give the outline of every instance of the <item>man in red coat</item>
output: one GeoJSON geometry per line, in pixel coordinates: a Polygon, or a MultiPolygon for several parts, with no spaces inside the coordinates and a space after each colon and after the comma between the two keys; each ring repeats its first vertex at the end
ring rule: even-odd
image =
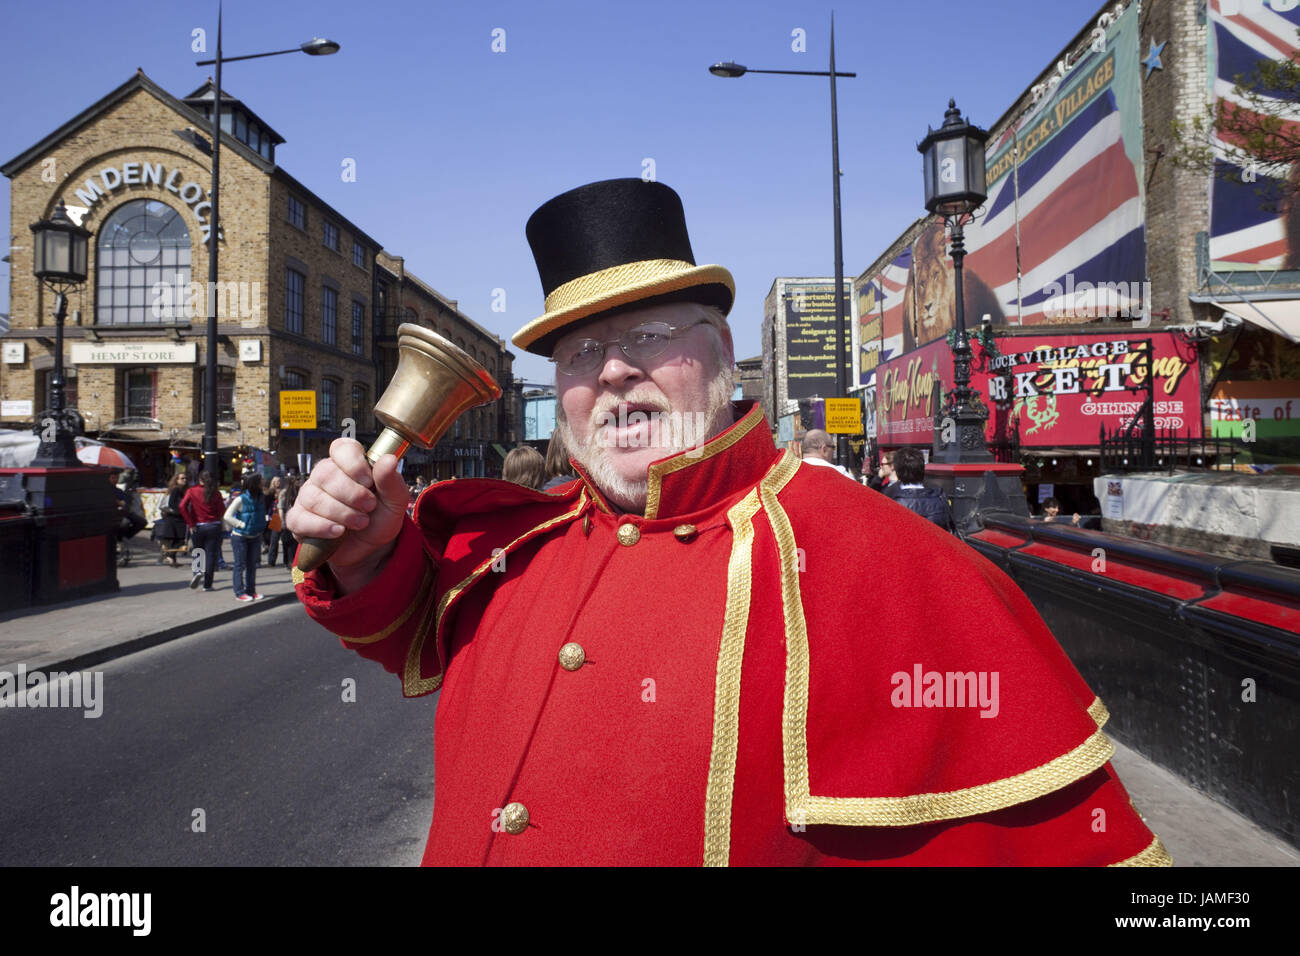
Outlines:
{"type": "Polygon", "coordinates": [[[359,444],[340,438],[301,491],[288,525],[299,536],[349,536],[324,569],[295,577],[306,610],[353,649],[400,677],[406,697],[441,691],[435,732],[436,806],[424,860],[433,864],[662,864],[1161,865],[1171,860],[1145,826],[1108,763],[1114,748],[1101,730],[1107,715],[1023,595],[1006,576],[955,538],[864,488],[775,449],[769,425],[756,403],[731,404],[732,341],[725,319],[735,288],[725,268],[694,265],[679,197],[662,184],[616,179],[567,192],[539,208],[527,226],[546,296],[545,314],[516,333],[514,343],[557,363],[558,426],[579,478],[546,494],[492,479],[453,480],[429,487],[407,519],[405,489],[391,455],[368,467],[359,444]],[[863,542],[889,543],[891,562],[864,561],[863,542]],[[936,582],[944,582],[953,600],[935,599],[936,582]]]}

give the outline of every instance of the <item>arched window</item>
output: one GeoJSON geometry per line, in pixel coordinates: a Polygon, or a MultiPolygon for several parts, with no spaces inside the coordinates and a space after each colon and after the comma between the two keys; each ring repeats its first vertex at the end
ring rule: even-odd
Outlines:
{"type": "MultiPolygon", "coordinates": [[[[127,202],[117,208],[100,228],[97,241],[96,278],[96,323],[109,325],[173,323],[188,317],[191,253],[190,235],[181,214],[165,203],[142,199],[127,202]]],[[[205,301],[197,305],[206,311],[205,301]]]]}

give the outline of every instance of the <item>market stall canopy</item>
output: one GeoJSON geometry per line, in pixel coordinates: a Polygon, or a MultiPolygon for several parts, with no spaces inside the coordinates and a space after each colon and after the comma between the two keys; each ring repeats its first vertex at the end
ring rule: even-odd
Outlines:
{"type": "Polygon", "coordinates": [[[1300,344],[1300,297],[1291,299],[1255,300],[1239,302],[1225,302],[1213,299],[1213,304],[1225,312],[1273,333],[1284,337],[1293,343],[1300,344]]]}

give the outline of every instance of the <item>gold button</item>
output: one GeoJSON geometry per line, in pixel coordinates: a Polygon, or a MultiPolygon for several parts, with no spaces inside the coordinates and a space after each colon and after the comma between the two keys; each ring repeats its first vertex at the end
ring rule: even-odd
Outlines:
{"type": "Polygon", "coordinates": [[[629,524],[623,524],[618,527],[617,534],[617,538],[622,545],[630,547],[638,542],[640,537],[640,531],[635,525],[629,524]]]}
{"type": "Polygon", "coordinates": [[[529,816],[527,808],[521,803],[511,802],[504,807],[500,817],[503,829],[509,834],[518,835],[524,832],[528,826],[529,816]]]}
{"type": "Polygon", "coordinates": [[[559,664],[567,671],[575,671],[582,667],[585,662],[585,652],[583,647],[575,642],[568,642],[561,647],[558,654],[559,664]]]}
{"type": "Polygon", "coordinates": [[[673,530],[674,536],[680,541],[686,542],[694,538],[697,533],[697,527],[688,523],[676,526],[673,530]]]}

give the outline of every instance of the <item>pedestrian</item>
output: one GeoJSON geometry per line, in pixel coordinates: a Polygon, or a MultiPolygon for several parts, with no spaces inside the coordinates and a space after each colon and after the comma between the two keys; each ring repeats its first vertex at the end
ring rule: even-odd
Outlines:
{"type": "Polygon", "coordinates": [[[1055,497],[1048,497],[1042,502],[1040,519],[1047,523],[1069,523],[1076,526],[1080,526],[1081,516],[1077,511],[1071,518],[1067,518],[1060,514],[1061,508],[1059,500],[1055,497]]]}
{"type": "Polygon", "coordinates": [[[545,482],[546,476],[546,462],[542,455],[531,446],[521,445],[510,450],[506,455],[503,467],[502,478],[531,489],[540,490],[545,482]]]}
{"type": "Polygon", "coordinates": [[[894,451],[890,450],[881,453],[878,475],[880,486],[877,490],[892,498],[897,491],[898,480],[894,465],[894,451]]]}
{"type": "Polygon", "coordinates": [[[188,489],[179,506],[183,518],[190,529],[193,546],[203,551],[202,570],[193,574],[190,584],[190,589],[196,589],[201,581],[205,592],[213,591],[214,572],[218,570],[222,530],[223,501],[215,480],[210,472],[204,471],[199,474],[199,483],[188,489]]]}
{"type": "Polygon", "coordinates": [[[121,493],[120,497],[124,505],[124,524],[122,538],[128,540],[149,524],[144,514],[143,504],[139,491],[138,473],[132,468],[126,468],[121,471],[117,486],[121,493]]]}
{"type": "Polygon", "coordinates": [[[224,515],[225,524],[230,527],[234,569],[233,584],[236,599],[245,602],[260,599],[264,596],[257,592],[255,586],[256,570],[260,557],[260,540],[266,524],[265,508],[261,475],[254,471],[247,471],[242,478],[242,491],[227,508],[224,515]]]}
{"type": "MultiPolygon", "coordinates": [[[[176,469],[166,489],[166,499],[159,509],[159,517],[155,520],[151,534],[152,538],[160,543],[160,548],[176,550],[183,548],[187,532],[187,525],[180,511],[180,504],[188,489],[188,477],[184,469],[176,469]]],[[[164,549],[159,556],[160,563],[167,557],[164,549]]]]}
{"type": "Polygon", "coordinates": [[[311,617],[399,678],[406,697],[443,691],[436,716],[438,798],[423,859],[428,864],[749,865],[757,864],[1036,865],[1168,864],[1169,856],[1141,819],[1108,762],[1115,750],[1100,729],[1107,715],[1020,589],[981,554],[856,484],[777,449],[758,402],[733,402],[732,277],[725,267],[695,264],[679,197],[663,183],[632,178],[586,185],[547,202],[530,219],[526,230],[542,279],[545,313],[514,334],[513,343],[556,364],[557,426],[584,479],[543,497],[501,481],[467,479],[437,484],[421,497],[414,520],[405,518],[406,491],[391,454],[368,466],[361,444],[340,437],[313,471],[288,520],[297,535],[344,538],[326,566],[295,577],[297,593],[311,617]],[[639,411],[699,420],[706,441],[675,448],[670,432],[631,419],[639,411]],[[961,598],[961,614],[934,596],[935,581],[961,598]]]}
{"type": "Polygon", "coordinates": [[[825,430],[815,429],[810,429],[804,434],[801,444],[804,461],[813,466],[831,468],[843,476],[851,479],[852,475],[843,467],[834,462],[836,448],[834,441],[825,430]]]}
{"type": "Polygon", "coordinates": [[[274,555],[277,548],[282,549],[284,567],[290,567],[296,553],[296,541],[285,519],[296,501],[300,479],[292,476],[285,478],[277,499],[277,513],[280,519],[281,525],[278,535],[272,539],[272,559],[270,563],[274,565],[274,555]]]}
{"type": "Polygon", "coordinates": [[[947,531],[952,531],[953,527],[949,503],[944,492],[939,489],[926,487],[923,483],[925,468],[924,456],[918,448],[904,447],[894,451],[894,466],[898,480],[897,489],[891,497],[897,502],[947,531]]]}
{"type": "Polygon", "coordinates": [[[270,553],[281,526],[277,508],[278,498],[282,485],[281,478],[277,475],[272,478],[264,496],[264,512],[267,517],[267,527],[263,532],[261,550],[264,557],[269,557],[268,566],[275,566],[275,553],[270,553]]]}
{"type": "Polygon", "coordinates": [[[548,443],[545,461],[548,479],[542,487],[544,491],[575,480],[575,476],[563,440],[557,431],[553,431],[548,443]]]}

